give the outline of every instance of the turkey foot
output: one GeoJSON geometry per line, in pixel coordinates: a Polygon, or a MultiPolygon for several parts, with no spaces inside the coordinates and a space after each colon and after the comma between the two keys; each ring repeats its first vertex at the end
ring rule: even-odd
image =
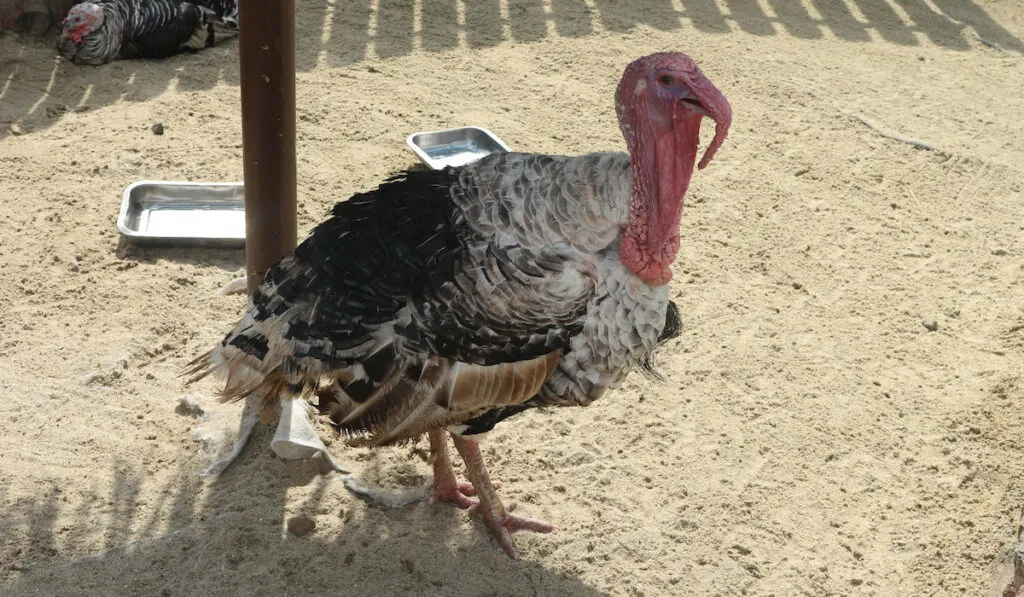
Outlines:
{"type": "MultiPolygon", "coordinates": [[[[434,471],[434,488],[431,497],[431,501],[439,501],[452,502],[460,508],[466,509],[477,505],[477,500],[469,498],[477,495],[476,489],[471,482],[458,482],[450,457],[442,430],[427,431],[430,444],[430,458],[434,471]]],[[[500,482],[496,482],[493,487],[500,488],[500,482]]]]}
{"type": "MultiPolygon", "coordinates": [[[[511,535],[512,531],[525,530],[542,533],[551,533],[554,528],[552,524],[542,520],[516,515],[510,513],[516,508],[517,504],[513,502],[506,507],[504,517],[499,519],[489,514],[487,510],[483,510],[482,514],[487,525],[491,529],[499,543],[512,559],[518,559],[519,554],[511,535]]],[[[500,500],[497,506],[501,506],[500,500]]]]}
{"type": "Polygon", "coordinates": [[[479,498],[478,508],[498,542],[512,559],[518,559],[519,553],[512,538],[511,533],[518,530],[526,530],[543,533],[550,533],[554,527],[549,523],[536,519],[515,515],[510,513],[517,506],[511,503],[506,509],[495,491],[496,487],[490,481],[477,441],[452,434],[453,441],[466,465],[468,475],[479,498]]]}

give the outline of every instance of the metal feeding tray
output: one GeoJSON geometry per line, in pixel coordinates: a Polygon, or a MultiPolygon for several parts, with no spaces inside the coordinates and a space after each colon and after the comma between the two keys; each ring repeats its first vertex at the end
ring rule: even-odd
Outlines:
{"type": "Polygon", "coordinates": [[[407,137],[407,143],[423,162],[433,169],[439,170],[448,166],[457,167],[477,160],[493,153],[504,153],[510,151],[509,147],[490,131],[481,127],[470,126],[444,130],[413,133],[407,137]]]}
{"type": "Polygon", "coordinates": [[[245,239],[244,183],[221,182],[209,183],[166,181],[137,181],[124,190],[117,226],[121,234],[138,244],[157,245],[229,247],[243,247],[245,239]]]}

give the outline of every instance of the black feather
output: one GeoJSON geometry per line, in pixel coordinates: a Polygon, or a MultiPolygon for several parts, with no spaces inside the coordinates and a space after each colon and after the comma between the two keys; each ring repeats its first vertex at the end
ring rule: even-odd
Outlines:
{"type": "Polygon", "coordinates": [[[261,360],[267,355],[269,348],[267,338],[259,334],[255,333],[252,334],[244,333],[237,336],[230,341],[230,344],[238,348],[244,352],[261,360]]]}
{"type": "Polygon", "coordinates": [[[127,55],[131,57],[152,58],[165,58],[180,52],[182,44],[189,40],[195,30],[203,25],[203,11],[195,4],[170,0],[150,0],[142,3],[139,9],[139,18],[125,34],[134,50],[127,55]]]}
{"type": "Polygon", "coordinates": [[[654,368],[652,360],[655,352],[660,347],[667,342],[680,336],[682,329],[682,320],[677,305],[670,300],[667,305],[666,312],[665,324],[658,338],[654,348],[639,361],[640,372],[646,376],[658,381],[664,381],[663,375],[654,368]]]}
{"type": "Polygon", "coordinates": [[[466,421],[462,423],[468,427],[460,434],[466,436],[489,432],[500,422],[512,416],[534,407],[533,405],[525,403],[523,404],[515,405],[492,409],[481,415],[466,421]]]}
{"type": "MultiPolygon", "coordinates": [[[[456,171],[410,171],[395,175],[374,191],[358,194],[336,205],[331,213],[293,253],[268,270],[264,283],[251,297],[257,321],[283,315],[289,322],[284,337],[301,345],[330,344],[333,348],[322,360],[330,370],[352,366],[354,359],[341,353],[368,343],[381,325],[393,324],[406,353],[428,354],[474,364],[492,364],[532,359],[568,346],[569,337],[580,330],[586,302],[566,307],[562,313],[525,313],[513,318],[476,305],[480,292],[466,274],[468,245],[483,243],[451,197],[459,182],[456,171]],[[401,325],[396,322],[398,312],[409,305],[416,316],[401,325]]],[[[566,263],[549,258],[540,266],[517,268],[519,250],[488,246],[488,256],[509,283],[530,287],[566,263]]],[[[362,362],[374,378],[383,375],[382,364],[362,362]]],[[[300,370],[295,354],[285,370],[300,370]]]]}

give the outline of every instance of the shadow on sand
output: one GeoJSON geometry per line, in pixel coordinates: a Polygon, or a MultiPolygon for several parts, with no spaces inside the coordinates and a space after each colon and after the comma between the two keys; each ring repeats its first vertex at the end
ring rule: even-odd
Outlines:
{"type": "Polygon", "coordinates": [[[5,538],[0,556],[0,575],[15,579],[4,586],[4,595],[203,595],[230,594],[229,587],[258,586],[257,595],[447,595],[557,595],[569,597],[597,597],[606,595],[569,576],[528,561],[513,562],[497,547],[477,521],[470,544],[456,545],[452,537],[467,515],[446,505],[419,504],[395,510],[351,507],[356,499],[343,490],[338,473],[319,474],[315,463],[277,460],[267,448],[273,430],[260,425],[239,460],[213,481],[201,477],[191,464],[181,464],[157,492],[159,500],[139,501],[146,475],[117,463],[107,480],[94,479],[94,493],[81,504],[67,503],[58,488],[36,500],[20,502],[0,515],[0,531],[5,538]],[[89,534],[103,536],[104,552],[68,560],[61,558],[59,546],[73,544],[89,534]],[[298,512],[317,520],[319,529],[301,539],[284,531],[285,521],[298,512]],[[312,489],[300,505],[286,499],[290,489],[300,487],[312,489]],[[505,586],[495,585],[495,575],[517,580],[505,586]]]}
{"type": "MultiPolygon", "coordinates": [[[[970,48],[972,35],[1008,51],[1024,53],[1024,43],[971,0],[766,0],[775,15],[768,15],[756,0],[724,0],[725,12],[715,0],[680,0],[676,6],[669,0],[593,0],[593,10],[582,0],[505,0],[475,0],[471,2],[452,0],[423,1],[379,0],[375,2],[311,0],[302,4],[296,14],[297,39],[296,68],[301,73],[319,65],[348,66],[370,58],[391,58],[417,52],[441,52],[465,45],[471,48],[488,48],[507,40],[528,44],[553,36],[578,38],[593,34],[598,28],[621,33],[642,25],[665,31],[693,29],[713,34],[728,34],[737,30],[762,37],[783,34],[805,39],[820,39],[826,30],[841,39],[858,43],[885,42],[912,46],[924,39],[935,45],[964,52],[970,48]]],[[[238,84],[237,44],[233,42],[192,55],[181,55],[160,61],[139,60],[119,61],[99,67],[78,67],[58,58],[54,49],[54,37],[23,41],[8,33],[0,42],[0,140],[10,134],[9,124],[32,119],[32,130],[43,129],[69,111],[99,107],[122,101],[146,101],[172,88],[184,92],[206,90],[220,83],[238,84]]]]}

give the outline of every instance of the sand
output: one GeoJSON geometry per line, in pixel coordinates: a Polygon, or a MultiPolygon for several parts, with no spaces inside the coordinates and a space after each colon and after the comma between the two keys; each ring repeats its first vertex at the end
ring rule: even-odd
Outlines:
{"type": "MultiPolygon", "coordinates": [[[[298,10],[298,143],[300,238],[337,202],[416,162],[403,140],[410,132],[467,124],[487,126],[517,150],[558,153],[624,149],[612,108],[612,91],[626,62],[649,51],[676,49],[691,54],[734,105],[734,129],[714,163],[694,177],[682,225],[683,244],[670,287],[685,319],[685,333],[657,359],[668,381],[661,385],[636,377],[589,408],[527,414],[495,430],[484,448],[504,498],[558,526],[554,535],[518,534],[523,561],[508,560],[476,519],[446,506],[422,504],[391,510],[372,506],[346,492],[337,474],[320,475],[316,462],[279,461],[267,447],[273,428],[261,426],[240,460],[217,479],[199,477],[215,446],[192,438],[198,419],[175,411],[176,399],[188,394],[223,423],[241,410],[214,404],[215,381],[183,390],[178,368],[219,339],[240,313],[245,298],[216,292],[245,267],[241,250],[140,249],[120,241],[115,225],[122,189],[137,179],[242,180],[237,43],[163,61],[128,61],[90,69],[59,61],[49,41],[0,37],[0,511],[0,571],[5,595],[760,595],[996,595],[1005,582],[1024,492],[1019,421],[1024,388],[1024,10],[1016,0],[720,0],[493,0],[485,2],[302,1],[298,10]],[[302,538],[286,531],[294,516],[316,523],[302,538]],[[883,135],[914,139],[928,150],[883,135]]],[[[367,452],[333,441],[330,453],[365,481],[411,492],[429,485],[430,469],[414,446],[367,452]]]]}

